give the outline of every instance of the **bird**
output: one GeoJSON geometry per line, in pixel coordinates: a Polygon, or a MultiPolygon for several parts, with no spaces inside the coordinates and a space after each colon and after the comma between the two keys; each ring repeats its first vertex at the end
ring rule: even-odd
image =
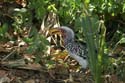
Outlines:
{"type": "Polygon", "coordinates": [[[80,43],[75,41],[75,35],[74,31],[70,28],[66,26],[61,26],[57,28],[53,28],[53,30],[54,32],[62,35],[63,43],[64,43],[64,47],[67,51],[69,55],[79,63],[79,66],[80,64],[82,68],[85,69],[88,67],[88,58],[87,60],[88,56],[87,58],[88,54],[87,45],[85,43],[83,44],[80,43]]]}

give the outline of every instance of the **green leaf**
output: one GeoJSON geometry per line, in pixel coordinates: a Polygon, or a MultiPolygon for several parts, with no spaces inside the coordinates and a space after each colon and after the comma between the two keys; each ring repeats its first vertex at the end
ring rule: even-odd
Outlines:
{"type": "Polygon", "coordinates": [[[2,27],[0,29],[0,36],[5,36],[5,32],[6,33],[8,29],[8,26],[5,22],[2,27]]]}
{"type": "Polygon", "coordinates": [[[34,36],[38,34],[36,27],[32,27],[30,33],[29,32],[29,37],[30,37],[34,36]]]}
{"type": "Polygon", "coordinates": [[[85,4],[86,2],[87,4],[91,1],[89,0],[85,0],[85,4]]]}
{"type": "Polygon", "coordinates": [[[119,42],[121,44],[125,43],[125,38],[124,37],[122,38],[121,39],[119,42]]]}
{"type": "Polygon", "coordinates": [[[41,61],[41,57],[38,55],[36,55],[35,59],[35,63],[39,63],[41,61]]]}

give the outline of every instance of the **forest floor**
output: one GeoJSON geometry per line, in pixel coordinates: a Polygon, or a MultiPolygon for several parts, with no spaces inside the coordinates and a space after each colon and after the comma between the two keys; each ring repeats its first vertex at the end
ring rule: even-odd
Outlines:
{"type": "Polygon", "coordinates": [[[8,43],[0,43],[0,83],[93,83],[92,76],[91,77],[90,73],[86,74],[82,72],[78,71],[78,63],[77,66],[72,66],[75,68],[69,68],[64,66],[64,64],[59,64],[57,63],[53,68],[47,69],[43,66],[38,63],[34,63],[34,62],[29,63],[25,60],[30,59],[32,59],[31,58],[30,54],[29,56],[21,52],[25,49],[25,46],[19,47],[17,47],[17,46],[7,42],[8,43]]]}
{"type": "MultiPolygon", "coordinates": [[[[21,47],[18,47],[18,50],[16,45],[6,42],[8,43],[0,43],[0,83],[94,83],[91,73],[90,74],[89,69],[84,72],[84,73],[79,70],[80,69],[78,64],[73,62],[73,64],[72,66],[70,62],[68,67],[64,65],[65,60],[63,63],[58,63],[49,65],[53,67],[47,69],[46,67],[39,64],[40,63],[30,62],[31,63],[27,62],[27,60],[32,58],[33,57],[27,54],[24,54],[22,53],[25,48],[26,48],[25,45],[21,47]],[[17,55],[18,53],[18,57],[17,55]],[[15,49],[17,50],[14,50],[15,49]]],[[[102,77],[104,77],[104,83],[125,83],[123,82],[118,80],[117,74],[116,76],[115,74],[109,75],[108,74],[102,77]]],[[[61,55],[63,54],[68,55],[64,52],[61,53],[57,55],[61,55]]],[[[63,57],[58,56],[57,59],[61,58],[65,58],[63,57]]]]}

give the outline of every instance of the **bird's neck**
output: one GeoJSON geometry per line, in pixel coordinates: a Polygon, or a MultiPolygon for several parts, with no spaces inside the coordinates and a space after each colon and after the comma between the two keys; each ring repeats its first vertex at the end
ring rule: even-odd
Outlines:
{"type": "Polygon", "coordinates": [[[74,41],[74,39],[65,39],[64,42],[64,46],[65,46],[70,43],[73,43],[74,41]]]}

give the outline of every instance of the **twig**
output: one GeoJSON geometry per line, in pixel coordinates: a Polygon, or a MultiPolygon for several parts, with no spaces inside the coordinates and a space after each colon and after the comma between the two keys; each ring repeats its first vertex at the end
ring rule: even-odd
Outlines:
{"type": "Polygon", "coordinates": [[[7,58],[13,54],[16,50],[15,50],[11,52],[7,55],[7,56],[2,59],[2,61],[6,60],[7,58]]]}

